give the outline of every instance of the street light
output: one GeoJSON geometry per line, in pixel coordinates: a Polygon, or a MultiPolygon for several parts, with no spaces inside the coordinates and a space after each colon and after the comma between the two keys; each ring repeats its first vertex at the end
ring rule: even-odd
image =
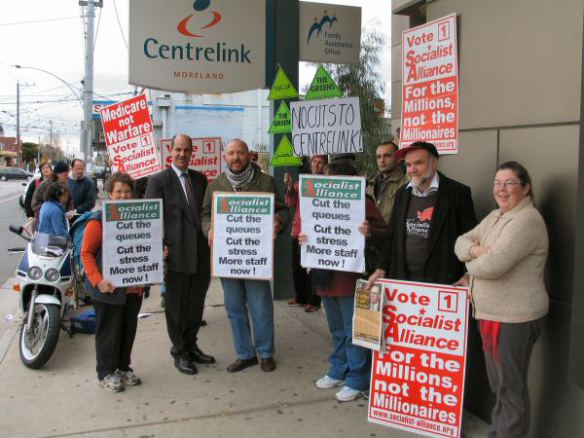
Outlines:
{"type": "Polygon", "coordinates": [[[53,77],[66,85],[76,98],[84,111],[84,116],[80,134],[81,138],[81,151],[85,156],[85,161],[91,161],[91,121],[92,123],[91,114],[92,111],[91,107],[91,103],[89,103],[90,108],[86,108],[87,102],[84,102],[72,85],[57,75],[49,71],[40,68],[27,66],[14,65],[12,66],[18,69],[28,69],[40,71],[53,77]]]}

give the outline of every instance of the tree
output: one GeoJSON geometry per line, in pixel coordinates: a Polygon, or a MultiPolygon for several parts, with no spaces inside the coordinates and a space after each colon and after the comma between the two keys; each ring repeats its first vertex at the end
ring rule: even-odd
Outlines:
{"type": "Polygon", "coordinates": [[[38,144],[30,142],[23,142],[22,145],[22,159],[23,163],[27,163],[36,161],[39,146],[38,144]]]}
{"type": "Polygon", "coordinates": [[[384,44],[384,36],[372,30],[363,30],[362,35],[360,57],[359,63],[355,65],[343,64],[330,64],[325,66],[346,97],[360,97],[361,122],[364,148],[363,154],[357,154],[356,164],[361,174],[372,175],[377,172],[375,153],[376,145],[390,138],[390,128],[376,109],[376,104],[382,101],[383,81],[380,72],[380,57],[384,44]]]}

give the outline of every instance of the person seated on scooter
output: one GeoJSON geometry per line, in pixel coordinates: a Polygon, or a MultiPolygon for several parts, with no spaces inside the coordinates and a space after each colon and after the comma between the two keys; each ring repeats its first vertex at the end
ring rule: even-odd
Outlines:
{"type": "Polygon", "coordinates": [[[41,207],[39,217],[39,227],[38,232],[48,234],[52,236],[61,236],[67,239],[69,235],[68,232],[68,225],[64,208],[69,198],[69,193],[67,188],[63,183],[57,182],[52,182],[49,185],[45,194],[44,202],[41,207]]]}
{"type": "MultiPolygon", "coordinates": [[[[144,287],[115,288],[102,274],[101,256],[102,246],[102,229],[101,214],[97,213],[95,218],[89,220],[84,231],[81,253],[81,257],[86,275],[85,284],[86,289],[92,300],[96,316],[96,327],[95,340],[97,364],[96,368],[99,385],[110,392],[119,392],[124,390],[124,386],[133,386],[141,383],[141,379],[135,374],[130,366],[132,349],[137,329],[138,314],[141,307],[144,287]]],[[[118,172],[113,174],[105,183],[105,188],[111,200],[125,200],[133,197],[134,182],[127,173],[118,172]]]]}

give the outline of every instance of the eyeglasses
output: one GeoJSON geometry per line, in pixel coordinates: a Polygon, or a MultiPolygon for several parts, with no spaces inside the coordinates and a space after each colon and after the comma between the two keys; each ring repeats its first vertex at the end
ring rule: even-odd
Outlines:
{"type": "Polygon", "coordinates": [[[513,186],[522,184],[521,182],[511,181],[506,181],[502,182],[502,181],[495,180],[492,185],[496,188],[500,188],[504,186],[508,190],[513,188],[513,186]]]}

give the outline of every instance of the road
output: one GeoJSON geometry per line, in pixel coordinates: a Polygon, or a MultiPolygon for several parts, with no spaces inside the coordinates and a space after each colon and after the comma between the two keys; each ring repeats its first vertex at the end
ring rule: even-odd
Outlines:
{"type": "Polygon", "coordinates": [[[24,210],[19,206],[18,199],[24,189],[22,181],[9,181],[5,182],[0,182],[0,284],[2,284],[12,276],[19,256],[15,255],[10,256],[7,251],[8,248],[19,247],[23,247],[26,242],[8,230],[9,224],[22,224],[25,220],[24,210]]]}

